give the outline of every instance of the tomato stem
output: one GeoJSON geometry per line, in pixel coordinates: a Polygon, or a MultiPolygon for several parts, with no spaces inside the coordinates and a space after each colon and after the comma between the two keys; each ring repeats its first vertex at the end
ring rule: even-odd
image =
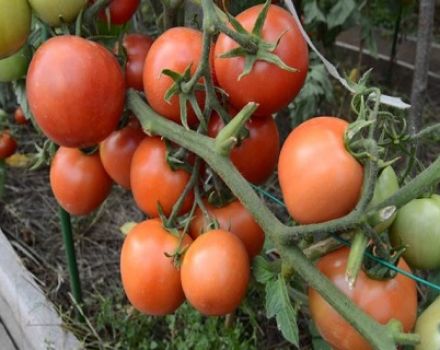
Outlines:
{"type": "Polygon", "coordinates": [[[365,252],[368,245],[369,239],[361,230],[357,230],[352,242],[347,264],[345,277],[351,289],[354,288],[357,278],[361,268],[365,252]]]}

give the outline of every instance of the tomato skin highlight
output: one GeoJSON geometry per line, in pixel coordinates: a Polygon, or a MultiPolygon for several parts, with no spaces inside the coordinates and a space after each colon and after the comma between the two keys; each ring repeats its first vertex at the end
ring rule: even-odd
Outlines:
{"type": "MultiPolygon", "coordinates": [[[[416,282],[400,273],[394,279],[382,281],[370,279],[362,269],[360,272],[355,287],[351,290],[345,278],[345,271],[349,252],[349,248],[342,248],[323,257],[317,262],[317,268],[361,309],[382,324],[388,323],[392,318],[401,321],[405,332],[409,332],[415,324],[417,313],[417,297],[416,282]]],[[[335,350],[368,350],[373,349],[364,338],[333,309],[315,290],[309,288],[309,305],[312,318],[315,322],[321,335],[335,350]]],[[[397,266],[409,273],[410,269],[402,258],[397,266]]]]}
{"type": "Polygon", "coordinates": [[[71,214],[77,216],[86,215],[97,209],[106,198],[111,190],[112,182],[109,176],[105,171],[98,154],[87,155],[77,149],[72,148],[60,147],[57,151],[52,161],[50,169],[50,184],[54,195],[61,207],[71,214]]]}
{"type": "Polygon", "coordinates": [[[415,350],[436,350],[440,349],[440,297],[438,297],[429,307],[424,310],[417,320],[415,328],[415,333],[420,334],[421,342],[415,348],[415,350]]]}
{"type": "Polygon", "coordinates": [[[250,274],[249,259],[245,248],[241,242],[235,235],[223,230],[212,230],[198,237],[189,248],[184,257],[181,269],[182,286],[186,297],[191,305],[203,314],[209,316],[230,314],[238,307],[246,292],[250,274]]]}
{"type": "Polygon", "coordinates": [[[74,36],[60,36],[49,39],[36,51],[29,68],[26,85],[29,104],[36,121],[46,136],[62,146],[81,148],[95,145],[107,137],[116,127],[123,110],[125,97],[125,84],[123,74],[115,57],[106,49],[100,45],[82,38],[74,36]]]}
{"type": "Polygon", "coordinates": [[[17,147],[17,143],[15,139],[11,136],[9,132],[5,131],[4,131],[0,133],[0,160],[6,159],[15,153],[17,147]]]}
{"type": "MultiPolygon", "coordinates": [[[[256,116],[266,117],[287,106],[298,93],[304,84],[308,69],[308,49],[296,23],[289,12],[275,5],[271,5],[268,11],[266,20],[262,30],[262,37],[266,42],[275,43],[281,37],[279,44],[273,53],[280,57],[288,66],[300,70],[296,72],[290,72],[282,69],[273,64],[263,61],[257,61],[249,74],[238,80],[244,68],[244,57],[220,58],[221,55],[237,47],[237,43],[223,33],[219,35],[215,48],[214,71],[219,84],[230,96],[230,102],[239,110],[250,101],[257,102],[259,106],[255,113],[256,116]]],[[[263,5],[256,5],[240,13],[236,18],[247,31],[251,31],[263,5]]]]}
{"type": "Polygon", "coordinates": [[[290,133],[281,149],[278,165],[278,175],[283,198],[289,212],[296,221],[302,224],[318,223],[341,217],[350,212],[355,206],[360,196],[363,179],[363,166],[345,149],[344,140],[344,134],[348,124],[345,120],[334,117],[315,117],[301,124],[290,133]]]}

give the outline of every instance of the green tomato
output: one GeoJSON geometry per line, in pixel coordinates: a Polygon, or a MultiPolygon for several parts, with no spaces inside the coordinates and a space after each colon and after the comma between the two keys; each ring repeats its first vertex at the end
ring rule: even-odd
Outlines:
{"type": "Polygon", "coordinates": [[[0,59],[9,56],[17,51],[25,43],[30,31],[31,21],[31,10],[27,1],[25,0],[0,0],[0,59]]]}
{"type": "Polygon", "coordinates": [[[421,339],[421,343],[416,346],[415,350],[440,350],[440,296],[419,316],[416,323],[415,332],[420,335],[421,339]]]}
{"type": "Polygon", "coordinates": [[[431,198],[414,199],[398,210],[397,216],[391,228],[390,236],[392,245],[398,247],[403,245],[407,247],[403,256],[405,260],[410,266],[420,269],[433,269],[440,268],[440,196],[434,194],[431,198]]]}
{"type": "Polygon", "coordinates": [[[26,74],[29,63],[32,56],[32,52],[29,46],[25,45],[16,53],[6,58],[0,60],[0,82],[8,82],[23,78],[26,74]]]}
{"type": "Polygon", "coordinates": [[[70,23],[74,21],[87,2],[87,0],[28,0],[31,6],[39,18],[40,18],[51,26],[54,27],[60,26],[63,23],[70,23]]]}

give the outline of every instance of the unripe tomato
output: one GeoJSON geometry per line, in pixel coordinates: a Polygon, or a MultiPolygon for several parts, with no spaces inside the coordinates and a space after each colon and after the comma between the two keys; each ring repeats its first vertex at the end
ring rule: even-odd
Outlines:
{"type": "Polygon", "coordinates": [[[127,56],[127,60],[125,70],[125,76],[127,86],[143,92],[143,72],[145,61],[146,56],[153,42],[153,39],[146,35],[138,34],[134,33],[124,36],[123,43],[123,47],[125,48],[127,56]]]}
{"type": "Polygon", "coordinates": [[[344,143],[344,133],[348,126],[347,121],[334,117],[315,117],[303,123],[291,132],[282,147],[278,164],[278,175],[283,198],[289,212],[296,221],[302,224],[318,223],[338,218],[350,212],[355,206],[359,198],[363,181],[363,167],[357,161],[346,149],[344,143]]]}
{"type": "MultiPolygon", "coordinates": [[[[121,277],[124,290],[131,304],[138,310],[149,315],[164,315],[174,312],[182,303],[185,299],[181,283],[180,271],[173,265],[173,258],[166,256],[175,253],[180,239],[164,229],[161,222],[157,219],[143,221],[136,225],[128,234],[124,241],[121,252],[120,261],[121,277]]],[[[192,241],[190,237],[186,235],[181,248],[187,247],[192,241]]]]}
{"type": "Polygon", "coordinates": [[[11,136],[9,132],[5,131],[4,131],[0,133],[0,160],[6,159],[7,158],[15,153],[17,146],[15,139],[11,136]]]}
{"type": "Polygon", "coordinates": [[[246,293],[250,272],[249,259],[245,248],[242,243],[235,235],[223,230],[212,230],[198,237],[189,248],[184,257],[181,269],[182,286],[186,297],[191,305],[204,315],[225,315],[234,311],[239,305],[246,293]]]}
{"type": "Polygon", "coordinates": [[[440,349],[440,296],[418,317],[415,328],[415,333],[420,335],[421,342],[415,348],[415,350],[436,350],[440,349]]]}
{"type": "Polygon", "coordinates": [[[98,208],[108,195],[112,185],[112,181],[105,171],[98,154],[88,155],[77,149],[72,148],[60,147],[57,151],[52,161],[50,169],[50,184],[55,197],[60,205],[68,212],[73,215],[86,215],[98,208]]]}
{"type": "Polygon", "coordinates": [[[24,125],[28,123],[29,122],[26,118],[21,107],[19,106],[18,106],[15,111],[14,114],[14,118],[16,123],[22,125],[24,125]]]}
{"type": "Polygon", "coordinates": [[[31,48],[27,45],[24,45],[19,51],[6,58],[0,60],[0,82],[9,82],[20,79],[26,75],[27,69],[32,56],[31,48]]]}
{"type": "MultiPolygon", "coordinates": [[[[390,280],[375,280],[370,278],[362,269],[359,273],[355,287],[351,289],[345,277],[345,273],[349,252],[349,248],[342,248],[323,257],[317,262],[317,268],[363,311],[380,323],[385,324],[394,319],[400,321],[405,332],[410,331],[415,324],[417,312],[417,293],[415,281],[401,274],[390,280]]],[[[309,289],[309,304],[311,315],[321,335],[335,350],[368,350],[372,349],[368,342],[327,303],[314,289],[309,289]]],[[[409,273],[410,269],[402,258],[397,266],[409,273]]]]}
{"type": "Polygon", "coordinates": [[[58,36],[48,40],[36,51],[29,68],[26,85],[29,104],[36,121],[46,136],[62,146],[83,148],[97,144],[108,136],[116,127],[123,110],[125,97],[125,86],[123,74],[118,62],[107,49],[97,43],[75,36],[58,36]]]}
{"type": "MultiPolygon", "coordinates": [[[[111,0],[110,4],[108,8],[110,12],[110,19],[111,23],[118,25],[124,24],[129,21],[136,11],[139,5],[140,0],[111,0]]],[[[100,13],[100,19],[106,19],[106,15],[104,11],[100,13]]]]}
{"type": "Polygon", "coordinates": [[[88,0],[29,0],[30,5],[39,18],[48,24],[53,27],[58,27],[64,23],[68,24],[73,22],[77,17],[86,4],[88,0]]]}

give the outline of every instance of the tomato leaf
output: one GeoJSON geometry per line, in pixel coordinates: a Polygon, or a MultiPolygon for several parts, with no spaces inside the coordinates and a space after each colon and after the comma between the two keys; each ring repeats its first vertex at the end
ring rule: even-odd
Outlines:
{"type": "Polygon", "coordinates": [[[315,1],[307,2],[304,6],[304,12],[305,24],[309,24],[315,21],[318,22],[325,22],[325,16],[319,7],[316,0],[315,1]]]}
{"type": "Polygon", "coordinates": [[[274,280],[275,279],[277,275],[272,268],[270,262],[262,256],[258,256],[254,258],[253,265],[253,274],[257,282],[264,284],[268,283],[270,280],[274,280]]]}
{"type": "Polygon", "coordinates": [[[27,100],[26,95],[25,80],[18,80],[13,82],[13,87],[15,95],[17,99],[18,104],[20,105],[27,120],[34,120],[27,100]]]}
{"type": "Polygon", "coordinates": [[[327,17],[327,24],[329,29],[331,29],[344,24],[348,19],[356,8],[356,3],[352,0],[339,0],[335,4],[331,9],[327,17]]]}

